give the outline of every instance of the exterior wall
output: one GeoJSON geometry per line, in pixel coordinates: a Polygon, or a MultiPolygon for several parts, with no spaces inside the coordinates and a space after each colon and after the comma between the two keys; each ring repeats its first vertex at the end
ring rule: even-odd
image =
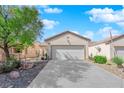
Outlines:
{"type": "Polygon", "coordinates": [[[26,49],[23,50],[22,53],[15,53],[13,54],[17,56],[16,57],[21,59],[28,58],[42,57],[44,53],[45,54],[47,51],[47,47],[45,46],[41,46],[38,44],[34,44],[36,45],[30,46],[26,49]]]}
{"type": "Polygon", "coordinates": [[[107,44],[104,43],[100,44],[92,46],[89,47],[89,55],[90,57],[92,53],[92,56],[98,55],[102,55],[107,57],[108,60],[110,60],[111,58],[110,54],[111,56],[110,51],[111,51],[110,48],[110,44],[107,44]],[[101,51],[100,52],[96,49],[97,47],[101,48],[101,51]]]}
{"type": "MultiPolygon", "coordinates": [[[[47,46],[45,45],[41,45],[36,43],[36,44],[33,45],[28,47],[29,48],[25,49],[20,53],[15,53],[14,48],[10,49],[10,54],[13,55],[18,59],[32,58],[39,57],[37,56],[42,57],[44,53],[45,54],[47,51],[47,46]]],[[[0,49],[0,61],[1,61],[5,60],[5,56],[3,51],[0,49]]]]}
{"type": "Polygon", "coordinates": [[[22,51],[22,55],[26,55],[26,58],[31,58],[39,56],[43,56],[43,53],[46,53],[46,47],[45,46],[33,45],[35,46],[30,46],[30,47],[22,51]]]}
{"type": "Polygon", "coordinates": [[[4,60],[5,58],[5,57],[4,53],[2,49],[0,49],[0,62],[4,60]]]}
{"type": "Polygon", "coordinates": [[[124,37],[121,38],[116,40],[113,42],[114,47],[115,46],[124,46],[124,37]]]}
{"type": "Polygon", "coordinates": [[[88,45],[85,45],[84,48],[84,52],[85,56],[84,54],[85,59],[88,59],[89,54],[89,50],[88,45]]]}
{"type": "Polygon", "coordinates": [[[85,58],[88,58],[88,43],[90,43],[86,40],[74,35],[70,33],[65,33],[67,34],[64,34],[53,39],[46,41],[46,42],[48,45],[48,50],[49,48],[48,52],[50,59],[52,57],[51,54],[51,46],[54,45],[81,45],[85,46],[85,54],[86,54],[85,58]]]}
{"type": "Polygon", "coordinates": [[[67,34],[64,34],[55,38],[48,41],[46,42],[49,43],[52,45],[88,45],[88,41],[79,37],[69,33],[65,33],[67,34]]]}

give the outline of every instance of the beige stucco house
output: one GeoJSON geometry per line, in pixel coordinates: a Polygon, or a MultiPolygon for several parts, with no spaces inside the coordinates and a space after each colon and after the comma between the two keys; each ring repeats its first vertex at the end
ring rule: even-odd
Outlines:
{"type": "MultiPolygon", "coordinates": [[[[68,59],[77,60],[81,60],[88,59],[89,56],[101,55],[106,56],[108,60],[113,58],[115,55],[122,56],[124,57],[124,34],[119,36],[114,36],[111,44],[111,39],[109,38],[106,39],[101,41],[95,42],[91,42],[91,40],[87,38],[73,32],[67,31],[61,33],[46,39],[45,39],[44,43],[39,43],[35,42],[32,46],[30,46],[26,49],[20,52],[16,51],[15,48],[12,48],[9,50],[11,54],[15,56],[19,59],[31,58],[35,58],[39,56],[41,58],[46,52],[51,60],[52,59],[58,60],[56,59],[63,60],[70,60],[68,59]]],[[[4,60],[5,58],[4,52],[0,49],[0,61],[4,60]]]]}
{"type": "Polygon", "coordinates": [[[68,60],[70,59],[77,60],[87,59],[88,57],[88,45],[90,41],[91,40],[87,38],[75,33],[68,31],[66,31],[51,37],[46,39],[45,42],[47,44],[48,48],[48,54],[50,59],[68,60]]]}
{"type": "Polygon", "coordinates": [[[106,56],[109,61],[111,59],[115,56],[120,56],[124,57],[124,33],[123,35],[115,36],[112,37],[112,40],[109,38],[106,39],[101,41],[95,42],[91,42],[89,46],[89,56],[101,55],[106,56]]]}

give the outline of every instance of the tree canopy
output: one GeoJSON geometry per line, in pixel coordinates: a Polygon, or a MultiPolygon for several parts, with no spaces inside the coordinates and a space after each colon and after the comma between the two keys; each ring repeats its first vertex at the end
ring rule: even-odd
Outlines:
{"type": "Polygon", "coordinates": [[[3,49],[6,55],[6,57],[10,57],[9,52],[9,48],[13,47],[20,48],[20,47],[23,48],[32,44],[37,38],[37,36],[42,35],[42,31],[41,29],[43,28],[43,24],[41,20],[40,18],[39,20],[39,15],[37,9],[35,7],[21,6],[0,6],[0,48],[3,49]]]}

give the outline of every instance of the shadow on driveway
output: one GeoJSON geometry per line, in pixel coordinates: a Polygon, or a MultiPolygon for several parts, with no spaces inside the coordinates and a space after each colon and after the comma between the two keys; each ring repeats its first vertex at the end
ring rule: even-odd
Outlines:
{"type": "Polygon", "coordinates": [[[57,88],[66,87],[64,88],[71,87],[103,87],[121,87],[122,85],[122,80],[98,68],[92,64],[81,61],[74,61],[70,60],[66,61],[55,60],[51,60],[46,66],[33,81],[29,86],[29,87],[44,88],[42,87],[48,88],[55,87],[53,88],[57,88]]]}
{"type": "Polygon", "coordinates": [[[78,81],[81,78],[86,78],[86,77],[82,75],[82,71],[84,72],[88,70],[90,67],[90,65],[81,61],[82,62],[78,61],[53,61],[54,60],[50,61],[47,65],[40,73],[36,78],[38,80],[35,80],[31,83],[34,83],[29,86],[30,88],[30,86],[35,87],[62,87],[59,85],[58,84],[59,81],[63,83],[66,83],[61,81],[66,81],[66,80],[70,81],[74,83],[78,81]]]}

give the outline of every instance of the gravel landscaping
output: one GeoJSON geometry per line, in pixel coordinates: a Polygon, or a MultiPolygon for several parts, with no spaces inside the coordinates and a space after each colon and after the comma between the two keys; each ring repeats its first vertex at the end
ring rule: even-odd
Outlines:
{"type": "Polygon", "coordinates": [[[33,67],[33,68],[25,70],[16,70],[20,72],[20,77],[16,79],[11,79],[9,74],[11,73],[4,73],[0,74],[0,87],[3,88],[26,88],[38,74],[45,66],[47,63],[48,62],[38,62],[34,64],[36,65],[33,67]]]}
{"type": "Polygon", "coordinates": [[[111,62],[106,64],[100,64],[96,63],[94,64],[108,71],[109,72],[113,73],[114,74],[123,79],[124,79],[124,68],[118,68],[116,64],[115,66],[115,64],[111,62]]]}

